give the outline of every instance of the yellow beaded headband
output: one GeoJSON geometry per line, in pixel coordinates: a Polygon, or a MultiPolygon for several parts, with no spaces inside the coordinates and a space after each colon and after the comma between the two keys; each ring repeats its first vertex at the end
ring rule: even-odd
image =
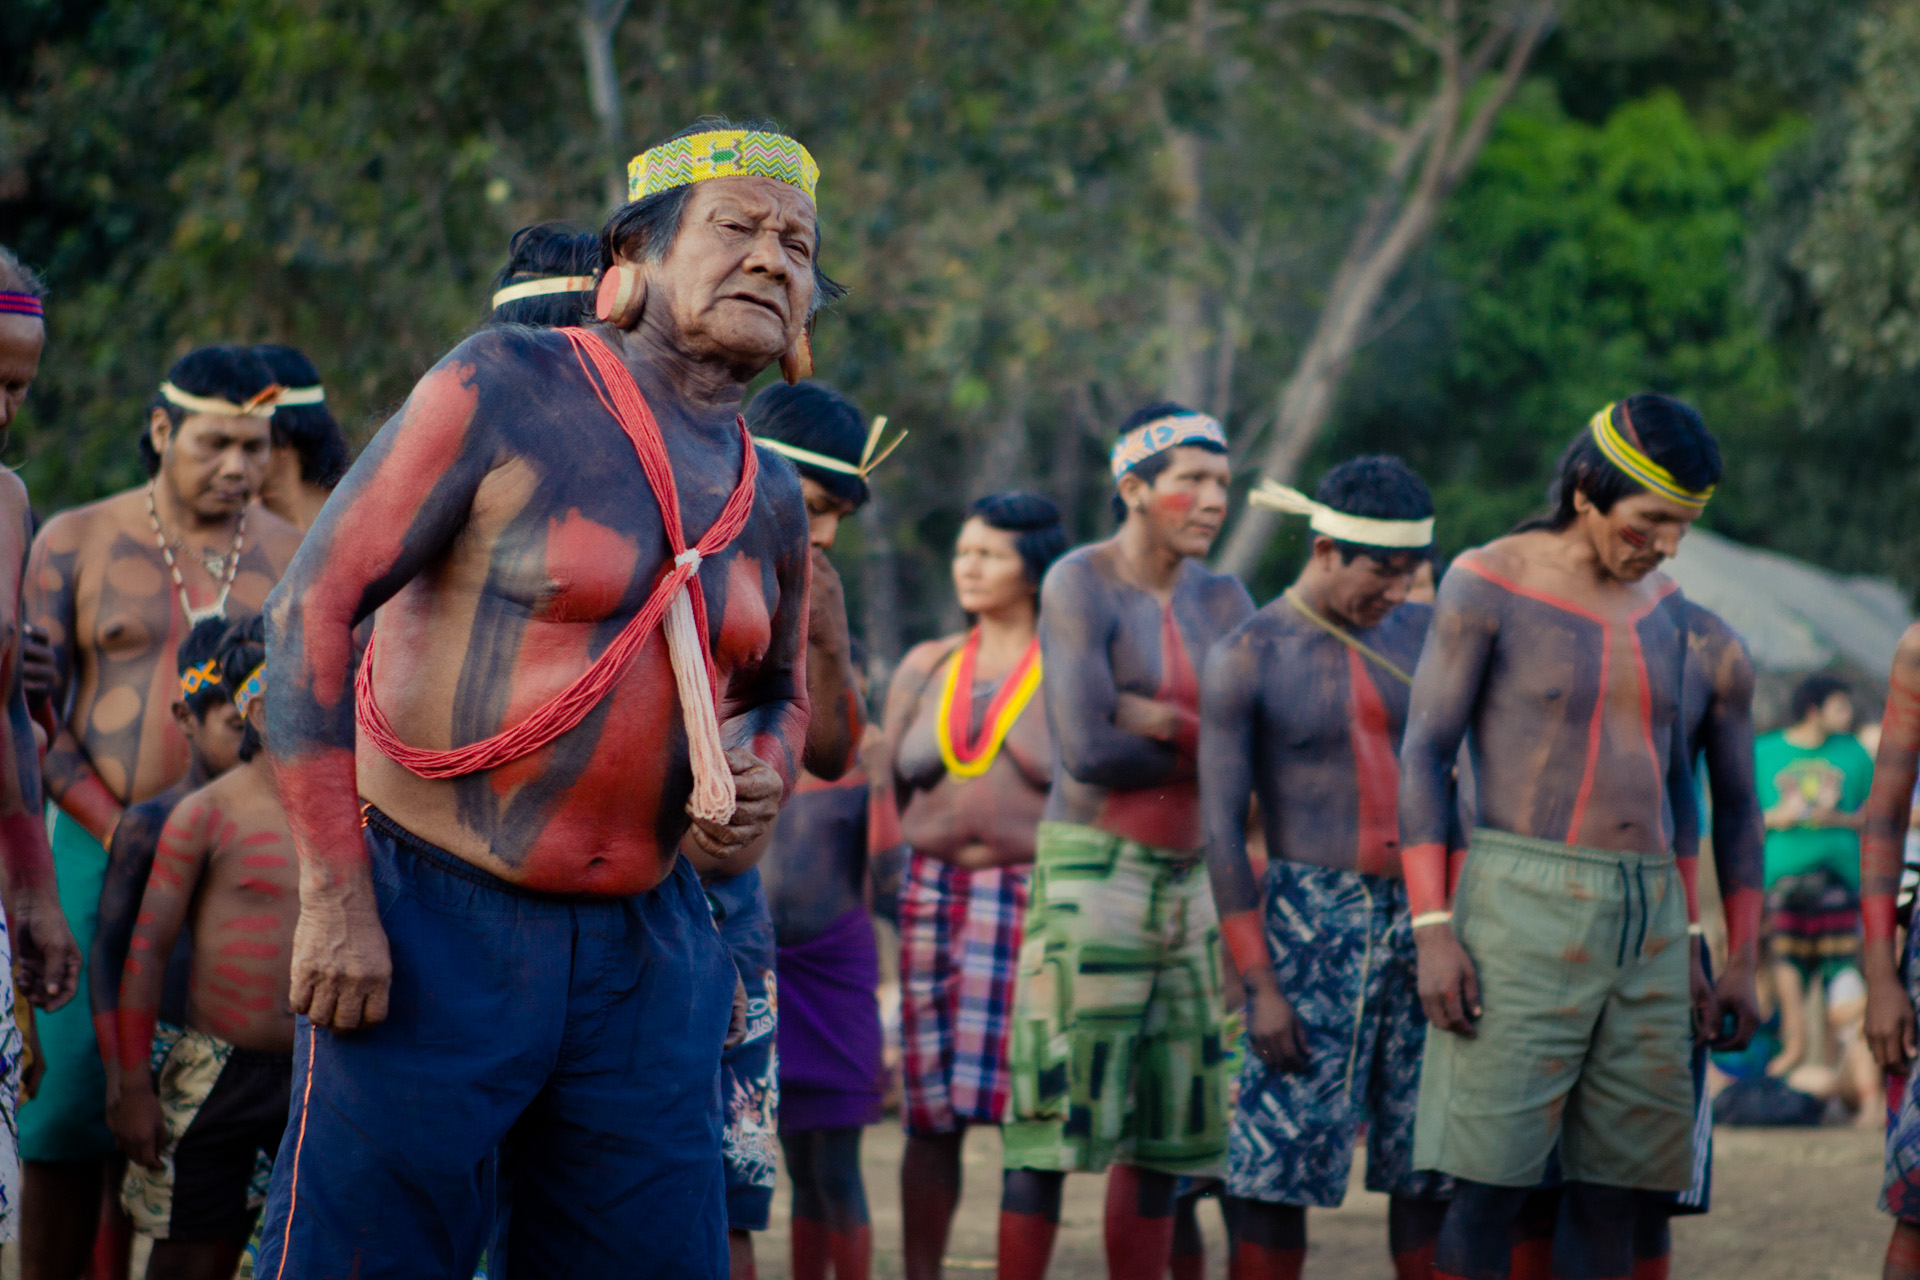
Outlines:
{"type": "Polygon", "coordinates": [[[234,704],[243,720],[247,718],[251,708],[264,692],[264,663],[255,668],[237,690],[234,695],[234,704]]]}
{"type": "Polygon", "coordinates": [[[182,390],[169,381],[162,381],[159,391],[165,400],[191,414],[237,417],[271,418],[275,409],[282,400],[286,389],[278,384],[270,385],[242,404],[224,399],[199,396],[182,390]]]}
{"type": "Polygon", "coordinates": [[[667,190],[715,178],[734,176],[761,176],[793,186],[815,199],[820,169],[807,149],[792,137],[755,130],[716,130],[668,140],[631,159],[628,168],[629,200],[636,201],[667,190]]]}
{"type": "Polygon", "coordinates": [[[494,309],[524,298],[564,293],[589,292],[596,287],[596,278],[591,276],[566,276],[534,279],[502,288],[493,294],[490,305],[494,309]]]}
{"type": "Polygon", "coordinates": [[[1687,489],[1669,472],[1631,444],[1612,423],[1613,403],[1595,414],[1590,423],[1591,432],[1597,446],[1604,457],[1646,490],[1681,506],[1697,511],[1704,509],[1714,492],[1713,485],[1699,492],[1687,489]]]}
{"type": "Polygon", "coordinates": [[[217,659],[210,659],[205,662],[189,669],[182,673],[180,679],[180,690],[183,698],[191,696],[206,688],[217,687],[222,683],[217,659]]]}
{"type": "Polygon", "coordinates": [[[904,430],[890,443],[876,454],[876,448],[888,420],[885,415],[874,418],[859,462],[855,464],[768,437],[754,436],[755,443],[792,460],[834,472],[856,476],[864,480],[899,446],[910,433],[904,430]]]}

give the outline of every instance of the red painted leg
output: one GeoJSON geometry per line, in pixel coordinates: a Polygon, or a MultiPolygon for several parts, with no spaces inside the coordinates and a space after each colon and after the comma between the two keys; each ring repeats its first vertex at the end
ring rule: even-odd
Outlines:
{"type": "Polygon", "coordinates": [[[1011,1213],[1003,1210],[1000,1216],[998,1243],[997,1273],[1000,1280],[1043,1280],[1059,1225],[1040,1215],[1011,1213]]]}
{"type": "Polygon", "coordinates": [[[791,1254],[791,1275],[794,1280],[827,1280],[829,1260],[829,1235],[825,1224],[795,1215],[791,1220],[790,1232],[791,1254]]]}
{"type": "Polygon", "coordinates": [[[1109,1170],[1105,1209],[1105,1240],[1109,1280],[1161,1280],[1166,1275],[1172,1254],[1174,1219],[1170,1203],[1164,1216],[1147,1216],[1141,1212],[1141,1173],[1132,1166],[1115,1165],[1109,1170]]]}
{"type": "Polygon", "coordinates": [[[836,1280],[869,1280],[871,1270],[872,1248],[871,1226],[863,1225],[850,1232],[830,1232],[827,1238],[827,1248],[836,1280]]]}

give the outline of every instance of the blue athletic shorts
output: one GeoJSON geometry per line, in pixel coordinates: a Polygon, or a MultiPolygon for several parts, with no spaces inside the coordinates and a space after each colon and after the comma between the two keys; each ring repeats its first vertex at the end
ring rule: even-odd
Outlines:
{"type": "Polygon", "coordinates": [[[338,1035],[297,1022],[290,1116],[270,1189],[257,1276],[273,1280],[332,1280],[471,1276],[495,1226],[495,1174],[513,1196],[502,1263],[514,1280],[593,1276],[724,1278],[728,1269],[717,1077],[736,981],[696,876],[682,859],[656,890],[624,899],[561,898],[522,891],[420,840],[369,807],[364,835],[394,969],[388,1018],[376,1026],[338,1035]]]}
{"type": "Polygon", "coordinates": [[[1300,1072],[1273,1071],[1248,1048],[1240,1072],[1238,1097],[1229,1127],[1228,1190],[1234,1197],[1295,1206],[1338,1206],[1344,1200],[1358,1130],[1367,1126],[1367,1189],[1405,1197],[1433,1199],[1449,1194],[1445,1176],[1412,1168],[1412,1138],[1426,1028],[1417,992],[1415,957],[1404,883],[1363,873],[1274,860],[1265,884],[1265,925],[1278,983],[1306,1032],[1307,1064],[1300,1072]]]}
{"type": "Polygon", "coordinates": [[[727,1213],[729,1230],[760,1231],[767,1229],[776,1180],[779,1091],[776,1034],[775,936],[769,907],[757,867],[732,878],[710,882],[706,889],[721,937],[747,993],[747,1030],[742,1043],[724,1051],[721,1062],[723,1124],[722,1147],[725,1164],[727,1213]]]}

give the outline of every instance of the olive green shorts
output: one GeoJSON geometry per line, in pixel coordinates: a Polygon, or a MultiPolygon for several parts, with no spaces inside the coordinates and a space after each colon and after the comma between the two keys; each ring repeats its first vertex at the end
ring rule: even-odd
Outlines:
{"type": "Polygon", "coordinates": [[[1432,1028],[1426,1042],[1414,1148],[1415,1166],[1495,1186],[1535,1186],[1557,1141],[1566,1180],[1646,1190],[1683,1190],[1690,1185],[1695,1098],[1691,1074],[1688,920],[1673,856],[1595,850],[1477,828],[1455,898],[1453,928],[1476,966],[1483,1012],[1472,1039],[1432,1028]]]}
{"type": "Polygon", "coordinates": [[[1204,864],[1194,853],[1155,849],[1091,827],[1044,821],[1040,827],[1019,969],[1011,1048],[1012,1116],[1002,1130],[1005,1167],[1061,1171],[1098,1171],[1115,1162],[1176,1174],[1217,1173],[1224,1167],[1226,1062],[1223,1050],[1218,921],[1204,864]]]}

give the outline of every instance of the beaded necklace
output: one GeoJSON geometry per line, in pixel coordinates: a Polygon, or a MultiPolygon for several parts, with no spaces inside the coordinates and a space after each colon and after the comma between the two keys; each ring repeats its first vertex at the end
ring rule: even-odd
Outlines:
{"type": "Polygon", "coordinates": [[[220,586],[219,594],[212,604],[197,609],[192,605],[179,568],[157,512],[154,483],[150,481],[147,487],[147,502],[150,522],[155,538],[171,577],[190,628],[205,620],[225,617],[225,607],[236,578],[243,546],[246,515],[244,506],[240,512],[232,545],[224,555],[212,558],[203,555],[198,557],[220,586]],[[212,560],[222,563],[224,573],[215,571],[212,560]]]}

